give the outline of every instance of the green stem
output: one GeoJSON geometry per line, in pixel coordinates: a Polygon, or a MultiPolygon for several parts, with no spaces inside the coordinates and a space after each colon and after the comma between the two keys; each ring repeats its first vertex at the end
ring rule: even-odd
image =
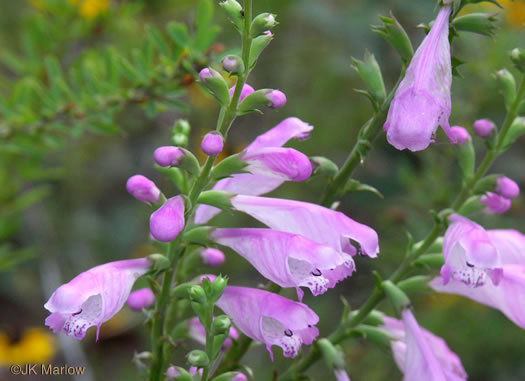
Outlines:
{"type": "MultiPolygon", "coordinates": [[[[501,153],[505,138],[514,120],[518,114],[517,112],[521,101],[525,95],[525,76],[523,76],[517,95],[516,99],[512,106],[508,111],[495,145],[487,151],[486,155],[474,175],[462,188],[458,196],[452,205],[452,210],[459,210],[472,193],[478,182],[483,177],[494,161],[501,153]]],[[[359,310],[357,314],[345,324],[339,326],[328,338],[332,343],[337,344],[347,337],[350,329],[363,321],[368,315],[383,299],[384,293],[382,289],[376,287],[373,292],[368,298],[359,310]]],[[[400,265],[390,278],[395,284],[404,278],[410,270],[415,260],[425,253],[441,234],[444,227],[444,221],[436,223],[421,244],[416,247],[412,252],[407,255],[400,265]]],[[[317,346],[313,346],[309,353],[299,361],[293,365],[282,375],[278,379],[278,381],[292,381],[296,375],[306,370],[322,356],[317,346]]]]}
{"type": "MultiPolygon", "coordinates": [[[[172,352],[171,344],[166,340],[162,340],[162,334],[168,335],[171,328],[171,318],[166,318],[167,312],[174,312],[176,300],[169,300],[169,292],[175,276],[175,282],[181,282],[185,274],[180,274],[180,271],[175,271],[178,257],[182,255],[184,249],[175,250],[179,241],[179,237],[183,237],[184,229],[175,240],[169,245],[168,254],[171,266],[165,271],[161,291],[156,303],[151,335],[153,354],[149,377],[149,381],[161,381],[162,373],[172,352]]],[[[220,132],[226,140],[229,129],[237,116],[237,108],[242,90],[250,73],[249,57],[252,41],[250,30],[252,19],[252,0],[245,0],[245,22],[242,39],[242,55],[245,66],[245,71],[239,75],[234,93],[228,107],[220,109],[216,131],[220,132]]],[[[217,156],[211,156],[206,159],[199,175],[190,190],[188,197],[190,206],[185,214],[185,221],[190,221],[197,208],[197,201],[200,194],[208,185],[210,180],[210,173],[217,156]]],[[[206,328],[206,351],[211,360],[213,348],[213,338],[211,334],[211,324],[213,316],[213,305],[206,328]]],[[[205,367],[203,380],[207,380],[209,369],[205,367]]]]}
{"type": "Polygon", "coordinates": [[[161,337],[163,331],[166,307],[169,301],[169,296],[172,282],[176,259],[175,251],[177,239],[176,240],[168,244],[167,255],[173,265],[171,266],[165,271],[161,288],[161,292],[159,296],[156,300],[154,315],[152,321],[152,328],[151,339],[153,351],[152,356],[152,362],[150,368],[149,381],[155,381],[160,380],[163,368],[163,359],[164,341],[161,337]]]}
{"type": "Polygon", "coordinates": [[[327,185],[321,200],[321,205],[328,207],[344,193],[344,188],[348,180],[351,176],[357,165],[361,163],[371,148],[372,143],[380,133],[385,122],[391,102],[394,96],[400,82],[404,76],[405,70],[404,65],[397,83],[379,109],[375,113],[372,118],[367,121],[361,128],[359,132],[357,141],[354,145],[342,167],[334,177],[327,185]]]}

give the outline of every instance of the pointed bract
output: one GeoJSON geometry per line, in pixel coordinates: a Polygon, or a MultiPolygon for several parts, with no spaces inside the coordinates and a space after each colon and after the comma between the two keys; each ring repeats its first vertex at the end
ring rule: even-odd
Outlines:
{"type": "Polygon", "coordinates": [[[55,332],[63,331],[77,340],[84,338],[87,329],[93,326],[97,326],[97,340],[101,325],[115,315],[123,306],[127,300],[135,280],[150,270],[151,262],[146,259],[134,259],[112,262],[95,267],[78,275],[69,282],[59,287],[51,296],[44,306],[51,314],[45,319],[45,324],[55,332]]]}
{"type": "Polygon", "coordinates": [[[295,357],[302,344],[310,345],[319,333],[315,326],[320,318],[306,305],[263,290],[241,287],[227,286],[217,304],[232,320],[238,329],[251,338],[265,344],[273,360],[271,347],[275,345],[282,347],[284,357],[295,357]]]}

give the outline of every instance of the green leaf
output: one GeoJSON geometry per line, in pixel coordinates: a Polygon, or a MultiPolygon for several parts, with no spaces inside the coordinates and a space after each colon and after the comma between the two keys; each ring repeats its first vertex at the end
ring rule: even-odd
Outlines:
{"type": "Polygon", "coordinates": [[[170,50],[168,45],[161,34],[160,33],[154,26],[148,25],[147,28],[147,32],[149,40],[150,41],[152,42],[155,47],[159,50],[160,54],[166,57],[170,57],[170,50]]]}

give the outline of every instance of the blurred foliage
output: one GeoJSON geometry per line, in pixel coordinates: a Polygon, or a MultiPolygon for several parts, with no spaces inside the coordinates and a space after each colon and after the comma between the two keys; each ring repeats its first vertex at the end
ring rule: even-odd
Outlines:
{"type": "MultiPolygon", "coordinates": [[[[153,171],[151,156],[153,149],[170,141],[170,129],[183,112],[194,127],[190,147],[199,152],[200,137],[216,124],[216,106],[193,80],[195,73],[210,61],[216,63],[223,54],[237,54],[238,36],[222,15],[212,18],[210,1],[201,1],[203,11],[196,15],[195,1],[35,0],[10,2],[0,15],[0,73],[0,271],[11,270],[2,274],[0,329],[9,333],[9,342],[18,342],[25,328],[43,324],[43,304],[51,291],[38,287],[47,275],[46,260],[58,264],[65,280],[96,264],[150,253],[147,225],[149,210],[125,194],[125,179],[138,172],[152,178],[167,194],[174,189],[153,171]],[[12,267],[26,258],[34,258],[23,266],[12,267]],[[212,43],[216,39],[224,43],[225,51],[212,43]],[[213,25],[222,26],[221,35],[213,25]]],[[[277,13],[280,26],[275,30],[276,38],[262,56],[249,83],[256,88],[281,88],[287,95],[288,105],[279,112],[243,117],[234,125],[225,152],[238,152],[255,137],[285,117],[294,115],[316,126],[311,139],[293,146],[310,155],[326,155],[340,165],[352,146],[360,126],[369,118],[372,108],[366,99],[351,90],[364,86],[351,67],[351,56],[362,58],[366,49],[373,53],[382,70],[388,92],[397,78],[401,63],[395,52],[369,28],[380,23],[379,15],[393,13],[407,31],[415,48],[425,35],[416,25],[432,21],[435,1],[377,0],[344,1],[340,0],[255,1],[256,10],[277,13]]],[[[409,230],[416,240],[424,236],[433,222],[428,210],[447,207],[459,189],[460,175],[453,148],[441,134],[432,148],[417,154],[396,151],[380,137],[355,178],[380,190],[384,200],[369,192],[355,192],[345,197],[340,208],[351,217],[378,229],[382,251],[378,260],[357,259],[358,273],[321,298],[307,295],[304,301],[321,315],[321,335],[330,333],[342,308],[337,295],[341,293],[357,308],[373,287],[372,268],[389,275],[402,258],[409,230]]],[[[498,312],[455,296],[421,295],[415,298],[418,322],[444,339],[462,360],[471,381],[525,380],[524,352],[525,334],[498,312]]],[[[453,55],[466,62],[458,68],[460,76],[454,80],[452,123],[470,128],[474,120],[485,116],[500,124],[504,116],[504,104],[491,73],[503,67],[513,70],[506,53],[524,42],[525,1],[503,0],[503,11],[488,2],[467,6],[463,12],[491,12],[501,21],[493,39],[460,31],[453,43],[453,55]]],[[[98,379],[137,379],[132,354],[148,347],[146,338],[139,335],[141,318],[125,310],[103,328],[100,342],[88,338],[82,343],[98,379]]],[[[389,380],[401,378],[389,351],[357,339],[344,342],[348,372],[353,380],[389,380]]],[[[493,168],[493,173],[504,173],[525,187],[523,137],[493,168]]],[[[488,228],[513,228],[524,231],[525,204],[520,197],[506,216],[479,216],[478,220],[488,228]]],[[[270,379],[272,371],[290,363],[279,354],[272,364],[260,345],[245,358],[260,380],[270,379]]],[[[317,202],[323,185],[317,178],[304,184],[290,183],[275,191],[274,195],[317,202]]],[[[231,284],[247,285],[263,278],[232,252],[226,253],[231,284]]],[[[219,216],[218,221],[233,226],[248,225],[246,216],[219,216]]],[[[320,379],[326,372],[320,363],[312,370],[312,379],[320,379]]],[[[484,152],[484,142],[475,139],[477,152],[484,152]]],[[[181,359],[187,348],[175,354],[181,359]]]]}

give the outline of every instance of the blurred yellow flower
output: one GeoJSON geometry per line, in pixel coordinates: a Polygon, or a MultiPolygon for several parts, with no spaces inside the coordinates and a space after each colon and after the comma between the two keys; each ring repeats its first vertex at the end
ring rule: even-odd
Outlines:
{"type": "Polygon", "coordinates": [[[109,0],[68,0],[69,4],[76,5],[79,7],[79,12],[81,16],[87,19],[92,19],[98,15],[107,11],[109,7],[109,0]]]}
{"type": "Polygon", "coordinates": [[[4,332],[0,332],[0,366],[4,366],[13,364],[40,363],[47,363],[53,358],[56,352],[56,346],[55,337],[44,328],[28,328],[23,333],[20,339],[16,342],[10,342],[9,338],[4,332]]]}
{"type": "Polygon", "coordinates": [[[504,7],[506,19],[508,23],[514,26],[521,27],[525,26],[525,0],[513,0],[515,1],[507,0],[499,0],[499,3],[504,7]]]}

